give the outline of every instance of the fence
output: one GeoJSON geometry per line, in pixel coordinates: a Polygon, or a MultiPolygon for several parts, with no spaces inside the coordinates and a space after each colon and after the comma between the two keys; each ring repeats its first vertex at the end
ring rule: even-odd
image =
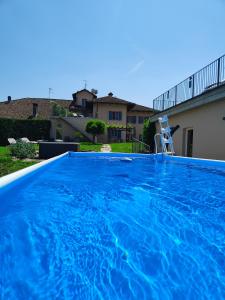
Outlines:
{"type": "Polygon", "coordinates": [[[209,90],[219,86],[225,83],[225,54],[219,58],[205,67],[199,71],[195,73],[180,83],[172,88],[153,100],[153,108],[161,111],[197,96],[209,90]]]}

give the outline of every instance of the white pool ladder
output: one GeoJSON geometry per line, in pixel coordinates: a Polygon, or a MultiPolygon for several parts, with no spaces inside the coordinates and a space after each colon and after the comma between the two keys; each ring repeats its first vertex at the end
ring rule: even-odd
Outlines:
{"type": "Polygon", "coordinates": [[[172,155],[175,153],[174,150],[173,140],[171,134],[171,130],[169,124],[167,115],[163,115],[165,116],[158,118],[158,120],[160,128],[160,133],[155,134],[154,138],[155,144],[155,152],[158,153],[157,140],[157,136],[159,136],[160,137],[161,149],[162,152],[160,153],[165,154],[172,155]]]}

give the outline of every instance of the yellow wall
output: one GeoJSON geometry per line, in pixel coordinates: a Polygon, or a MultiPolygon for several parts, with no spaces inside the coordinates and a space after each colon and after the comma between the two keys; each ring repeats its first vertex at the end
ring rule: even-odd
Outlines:
{"type": "MultiPolygon", "coordinates": [[[[186,111],[173,115],[169,117],[169,122],[170,126],[180,125],[180,128],[175,132],[173,136],[175,151],[176,155],[185,156],[185,134],[188,128],[193,128],[193,157],[213,159],[225,160],[225,122],[223,119],[225,116],[225,99],[217,101],[186,111]]],[[[157,121],[157,132],[159,132],[158,123],[157,121]]]]}

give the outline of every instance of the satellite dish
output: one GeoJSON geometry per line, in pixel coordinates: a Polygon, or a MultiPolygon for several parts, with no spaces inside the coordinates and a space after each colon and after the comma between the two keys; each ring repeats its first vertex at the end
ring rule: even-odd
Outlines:
{"type": "Polygon", "coordinates": [[[94,89],[91,89],[91,92],[96,95],[98,94],[98,90],[94,89]]]}

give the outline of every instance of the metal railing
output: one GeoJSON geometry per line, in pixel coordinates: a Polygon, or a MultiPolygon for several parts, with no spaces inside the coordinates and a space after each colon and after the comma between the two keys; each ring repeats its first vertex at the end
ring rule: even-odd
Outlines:
{"type": "Polygon", "coordinates": [[[168,108],[176,105],[190,99],[218,86],[225,84],[225,54],[219,58],[205,67],[199,71],[190,76],[186,79],[161,95],[153,100],[153,108],[162,111],[168,108]]]}
{"type": "Polygon", "coordinates": [[[147,154],[151,153],[151,151],[150,146],[139,140],[134,138],[133,137],[131,141],[132,143],[132,153],[149,153],[147,154]]]}

